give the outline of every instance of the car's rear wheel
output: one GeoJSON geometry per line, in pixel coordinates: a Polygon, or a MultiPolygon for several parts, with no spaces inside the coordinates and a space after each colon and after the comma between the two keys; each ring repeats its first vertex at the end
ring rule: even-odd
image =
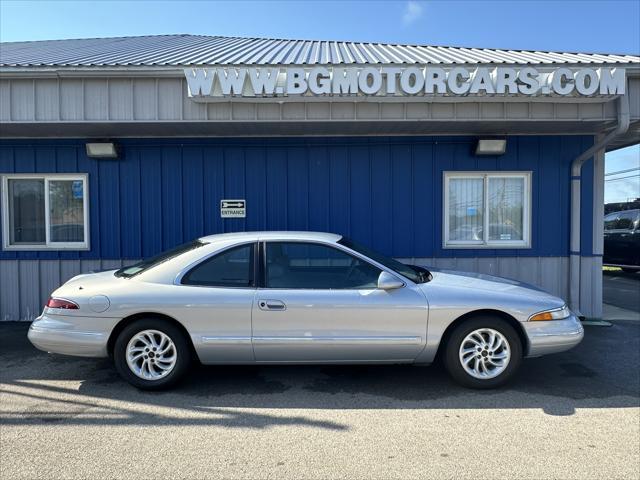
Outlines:
{"type": "Polygon", "coordinates": [[[449,337],[446,345],[444,358],[446,368],[455,381],[466,387],[481,389],[495,388],[504,384],[511,379],[520,366],[523,354],[521,341],[515,329],[506,321],[497,317],[483,316],[470,319],[457,326],[449,337]]]}
{"type": "Polygon", "coordinates": [[[153,390],[165,389],[173,385],[184,377],[191,362],[191,352],[188,341],[182,331],[167,320],[150,318],[138,320],[125,327],[117,338],[114,347],[114,360],[116,369],[121,376],[130,383],[140,389],[153,390]]]}

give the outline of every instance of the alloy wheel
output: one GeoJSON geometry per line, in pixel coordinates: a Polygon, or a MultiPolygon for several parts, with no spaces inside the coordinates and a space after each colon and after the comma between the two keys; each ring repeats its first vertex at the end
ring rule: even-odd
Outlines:
{"type": "Polygon", "coordinates": [[[126,358],[129,369],[137,376],[142,379],[154,381],[166,377],[174,368],[177,361],[177,351],[174,343],[170,337],[164,333],[158,330],[143,330],[133,336],[129,341],[126,348],[126,358]]]}
{"type": "Polygon", "coordinates": [[[466,373],[475,378],[482,380],[494,378],[501,374],[508,367],[511,357],[511,350],[508,341],[504,335],[495,329],[489,328],[481,328],[473,331],[466,336],[460,344],[459,353],[459,360],[466,373]]]}

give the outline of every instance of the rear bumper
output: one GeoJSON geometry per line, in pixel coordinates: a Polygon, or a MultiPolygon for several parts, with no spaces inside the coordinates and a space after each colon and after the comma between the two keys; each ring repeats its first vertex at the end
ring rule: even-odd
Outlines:
{"type": "Polygon", "coordinates": [[[523,322],[522,324],[527,335],[529,344],[528,353],[527,357],[533,357],[565,351],[574,347],[580,343],[584,336],[584,329],[578,318],[572,314],[569,318],[562,320],[545,321],[523,322]]]}
{"type": "Polygon", "coordinates": [[[57,318],[43,314],[32,322],[28,332],[28,338],[35,347],[46,352],[77,356],[92,357],[107,357],[107,350],[108,334],[104,332],[80,330],[74,323],[66,321],[65,317],[57,318]]]}

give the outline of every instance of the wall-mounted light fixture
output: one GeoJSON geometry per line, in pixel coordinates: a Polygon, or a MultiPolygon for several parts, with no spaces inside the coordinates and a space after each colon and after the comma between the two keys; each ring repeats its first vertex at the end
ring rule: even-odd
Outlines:
{"type": "Polygon", "coordinates": [[[505,153],[506,149],[506,139],[479,139],[476,148],[475,155],[501,155],[505,153]]]}
{"type": "Polygon", "coordinates": [[[118,158],[118,152],[116,146],[113,142],[92,142],[90,143],[86,143],[86,152],[88,157],[95,158],[118,158]]]}

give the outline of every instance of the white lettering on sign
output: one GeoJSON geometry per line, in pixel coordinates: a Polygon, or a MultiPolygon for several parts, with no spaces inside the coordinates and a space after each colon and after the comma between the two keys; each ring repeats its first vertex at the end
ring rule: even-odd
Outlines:
{"type": "Polygon", "coordinates": [[[485,67],[469,68],[460,66],[448,69],[437,67],[412,66],[406,67],[330,67],[319,66],[311,68],[292,66],[288,67],[251,67],[185,68],[184,72],[187,80],[189,97],[198,100],[213,101],[237,97],[335,97],[426,97],[440,95],[506,96],[510,95],[531,96],[571,96],[624,95],[626,85],[626,73],[624,68],[572,69],[564,67],[542,70],[531,67],[518,68],[508,67],[485,67]]]}
{"type": "Polygon", "coordinates": [[[246,218],[246,201],[243,199],[223,199],[220,203],[220,210],[221,218],[246,218]]]}

